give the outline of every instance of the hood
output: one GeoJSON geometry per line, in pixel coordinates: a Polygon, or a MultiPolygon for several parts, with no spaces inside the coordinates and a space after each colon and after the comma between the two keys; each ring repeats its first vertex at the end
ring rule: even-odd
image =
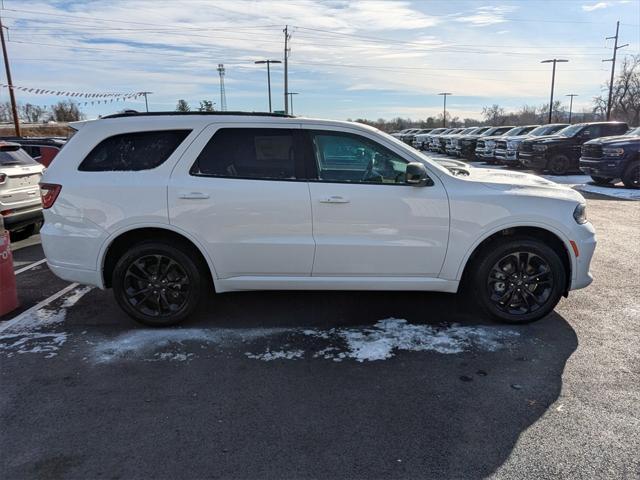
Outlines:
{"type": "Polygon", "coordinates": [[[457,177],[469,181],[480,183],[492,189],[519,194],[527,195],[560,198],[580,202],[584,202],[582,195],[568,186],[556,183],[536,175],[526,173],[494,169],[473,168],[469,169],[470,173],[468,177],[457,177]]]}
{"type": "Polygon", "coordinates": [[[481,140],[497,140],[505,138],[501,135],[491,135],[493,136],[489,136],[481,137],[481,140]]]}
{"type": "Polygon", "coordinates": [[[530,142],[541,143],[553,143],[562,142],[567,140],[571,137],[565,137],[557,135],[543,135],[545,136],[533,137],[528,141],[530,142]]]}
{"type": "Polygon", "coordinates": [[[516,141],[523,140],[531,138],[537,138],[535,137],[528,137],[530,136],[525,134],[523,135],[519,135],[502,137],[501,139],[503,140],[510,141],[516,141]]]}
{"type": "Polygon", "coordinates": [[[618,144],[633,143],[640,142],[640,136],[610,136],[608,137],[603,137],[588,141],[584,144],[587,145],[599,144],[601,145],[618,144]]]}

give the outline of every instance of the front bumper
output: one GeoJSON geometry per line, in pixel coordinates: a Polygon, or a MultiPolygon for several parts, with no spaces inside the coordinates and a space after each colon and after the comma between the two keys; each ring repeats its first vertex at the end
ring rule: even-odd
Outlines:
{"type": "Polygon", "coordinates": [[[574,290],[584,288],[591,284],[593,280],[590,270],[590,265],[597,243],[594,227],[589,223],[580,225],[576,232],[573,240],[578,248],[579,254],[575,259],[574,270],[570,290],[574,290]]]}
{"type": "Polygon", "coordinates": [[[516,150],[504,149],[496,149],[494,153],[495,159],[505,164],[518,164],[517,152],[516,150]]]}
{"type": "Polygon", "coordinates": [[[475,153],[476,157],[480,159],[487,160],[493,160],[494,158],[494,151],[478,150],[476,150],[475,153]]]}
{"type": "Polygon", "coordinates": [[[544,154],[538,153],[524,153],[522,152],[518,154],[518,158],[521,164],[526,168],[537,170],[542,170],[546,169],[547,163],[547,159],[544,154]]]}
{"type": "Polygon", "coordinates": [[[610,178],[619,178],[622,176],[626,162],[621,158],[612,159],[600,158],[599,159],[580,157],[579,168],[584,174],[610,178]]]}

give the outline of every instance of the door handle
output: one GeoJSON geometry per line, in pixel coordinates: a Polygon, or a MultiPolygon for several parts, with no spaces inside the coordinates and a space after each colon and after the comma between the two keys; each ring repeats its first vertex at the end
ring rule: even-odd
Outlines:
{"type": "Polygon", "coordinates": [[[181,199],[206,199],[210,198],[209,194],[204,193],[200,192],[183,192],[177,196],[181,199]]]}
{"type": "Polygon", "coordinates": [[[335,195],[336,196],[332,196],[319,199],[321,203],[350,203],[349,199],[345,198],[344,197],[335,195]]]}

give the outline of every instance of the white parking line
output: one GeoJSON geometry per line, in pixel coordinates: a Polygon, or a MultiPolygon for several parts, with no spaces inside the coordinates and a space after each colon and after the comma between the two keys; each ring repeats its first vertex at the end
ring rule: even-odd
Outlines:
{"type": "Polygon", "coordinates": [[[1,325],[0,326],[0,333],[2,333],[8,329],[18,324],[25,319],[28,319],[32,313],[47,305],[72,290],[78,287],[79,283],[72,283],[61,290],[45,299],[21,313],[14,318],[1,325]]]}
{"type": "Polygon", "coordinates": [[[17,275],[21,273],[31,269],[45,262],[46,262],[46,258],[45,258],[21,268],[15,271],[16,276],[17,275]]]}

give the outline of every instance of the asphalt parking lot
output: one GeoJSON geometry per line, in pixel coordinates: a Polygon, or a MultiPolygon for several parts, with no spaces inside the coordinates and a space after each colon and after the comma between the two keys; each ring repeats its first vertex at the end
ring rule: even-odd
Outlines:
{"type": "Polygon", "coordinates": [[[588,214],[598,233],[599,244],[592,265],[594,284],[563,299],[554,313],[536,324],[504,327],[483,319],[456,296],[446,294],[359,292],[263,292],[219,295],[210,299],[189,322],[178,328],[150,330],[135,324],[118,309],[110,293],[68,284],[54,277],[45,265],[37,236],[13,246],[22,309],[0,320],[0,461],[2,478],[484,478],[640,478],[640,254],[640,203],[589,195],[588,214]]]}

